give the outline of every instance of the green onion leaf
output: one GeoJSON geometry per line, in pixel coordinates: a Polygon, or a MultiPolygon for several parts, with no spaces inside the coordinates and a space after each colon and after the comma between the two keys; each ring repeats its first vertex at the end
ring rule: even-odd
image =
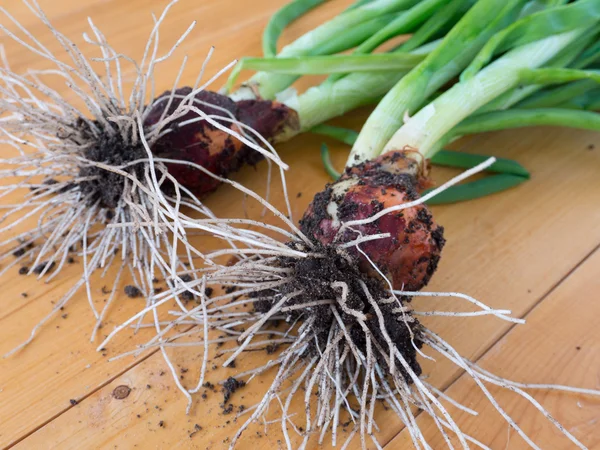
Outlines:
{"type": "Polygon", "coordinates": [[[352,146],[356,140],[358,133],[353,130],[327,125],[317,125],[310,130],[310,132],[330,137],[346,144],[347,145],[352,146]]]}
{"type": "MultiPolygon", "coordinates": [[[[476,199],[506,190],[525,182],[528,178],[510,174],[497,174],[474,181],[454,186],[444,191],[427,201],[428,205],[437,205],[461,202],[476,199]]],[[[429,190],[422,193],[426,194],[429,190]]]]}
{"type": "Polygon", "coordinates": [[[394,72],[410,70],[422,61],[426,55],[421,55],[400,53],[396,54],[386,53],[382,54],[352,55],[310,56],[280,58],[242,58],[232,71],[225,88],[228,92],[232,88],[242,70],[247,69],[279,74],[302,75],[311,75],[355,72],[369,72],[373,73],[382,72],[394,72]]]}
{"type": "Polygon", "coordinates": [[[375,33],[355,50],[355,53],[360,54],[370,53],[383,43],[392,38],[400,35],[412,32],[417,27],[424,23],[431,15],[435,11],[449,2],[449,0],[422,0],[410,9],[397,16],[396,19],[390,22],[384,27],[375,33]]]}
{"type": "Polygon", "coordinates": [[[359,45],[379,30],[384,27],[398,15],[398,13],[390,13],[375,18],[351,27],[343,32],[338,33],[325,41],[314,47],[312,55],[329,55],[339,53],[359,45]]]}
{"type": "Polygon", "coordinates": [[[456,21],[471,7],[475,0],[454,0],[449,4],[434,13],[408,40],[397,48],[398,51],[410,52],[421,46],[448,30],[451,26],[455,25],[456,21]]]}
{"type": "MultiPolygon", "coordinates": [[[[334,39],[339,45],[346,44],[341,48],[335,53],[354,47],[368,37],[363,35],[359,36],[362,40],[357,43],[353,41],[355,34],[355,30],[361,28],[360,25],[388,14],[397,13],[413,5],[419,0],[376,0],[339,15],[308,32],[286,46],[279,52],[277,56],[286,57],[311,56],[323,54],[323,47],[334,39]],[[346,39],[339,39],[345,35],[346,39]]],[[[249,82],[255,86],[258,94],[264,99],[274,99],[276,95],[286,89],[297,80],[297,75],[277,74],[265,72],[257,72],[249,82]]],[[[266,50],[272,53],[272,48],[266,50]]]]}
{"type": "Polygon", "coordinates": [[[342,174],[334,168],[330,158],[329,148],[325,143],[321,143],[321,159],[323,164],[326,171],[333,180],[337,180],[342,174]]]}
{"type": "Polygon", "coordinates": [[[598,88],[598,83],[588,80],[583,80],[556,87],[551,88],[540,91],[526,98],[515,105],[516,109],[550,108],[558,106],[577,98],[588,95],[592,91],[598,88]]]}
{"type": "MultiPolygon", "coordinates": [[[[429,18],[434,11],[440,8],[450,0],[422,0],[414,6],[406,11],[402,12],[392,19],[376,30],[353,51],[353,55],[365,54],[369,54],[379,46],[388,40],[400,35],[413,32],[418,27],[429,18]]],[[[344,74],[332,75],[327,81],[327,83],[332,83],[343,77],[344,74]]]]}
{"type": "Polygon", "coordinates": [[[475,133],[525,127],[534,126],[564,126],[566,127],[600,131],[600,114],[594,112],[562,109],[556,108],[541,109],[513,110],[498,111],[480,114],[466,119],[454,128],[450,133],[454,137],[475,133]]]}
{"type": "Polygon", "coordinates": [[[264,31],[262,44],[263,48],[263,53],[265,57],[275,57],[277,53],[277,41],[284,29],[291,23],[326,0],[295,0],[284,6],[273,15],[269,21],[264,31]]]}
{"type": "Polygon", "coordinates": [[[461,81],[470,79],[486,64],[491,60],[494,54],[506,51],[512,48],[545,38],[552,35],[558,34],[596,24],[600,16],[600,0],[580,0],[567,5],[552,8],[524,17],[492,37],[461,75],[461,81]]]}
{"type": "Polygon", "coordinates": [[[372,2],[376,0],[357,0],[357,1],[348,7],[344,12],[344,13],[350,11],[351,11],[364,5],[372,2]]]}
{"type": "MultiPolygon", "coordinates": [[[[431,163],[438,165],[466,169],[470,169],[487,160],[489,156],[446,150],[441,150],[431,158],[431,163]]],[[[486,169],[486,171],[495,173],[508,174],[522,177],[526,179],[530,178],[530,173],[520,164],[516,161],[503,158],[496,158],[496,162],[491,166],[486,169]]]]}
{"type": "Polygon", "coordinates": [[[556,84],[588,79],[593,81],[596,83],[600,83],[600,72],[592,70],[571,69],[565,68],[539,68],[537,69],[525,69],[520,71],[519,75],[522,83],[536,84],[540,85],[547,84],[556,84]]]}
{"type": "Polygon", "coordinates": [[[573,64],[573,68],[584,68],[589,66],[597,61],[600,57],[600,41],[596,41],[580,55],[576,59],[573,64]]]}

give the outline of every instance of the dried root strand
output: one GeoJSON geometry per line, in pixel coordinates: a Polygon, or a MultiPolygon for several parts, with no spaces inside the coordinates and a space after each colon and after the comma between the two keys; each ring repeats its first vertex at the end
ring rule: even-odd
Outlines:
{"type": "MultiPolygon", "coordinates": [[[[130,279],[147,302],[145,312],[153,312],[153,278],[160,276],[178,285],[179,274],[195,267],[206,256],[189,244],[185,223],[192,220],[180,211],[184,206],[192,210],[197,217],[207,221],[204,230],[209,234],[222,236],[227,245],[237,246],[228,238],[230,225],[220,221],[173,173],[173,167],[193,170],[212,183],[222,183],[224,174],[216,174],[192,161],[172,159],[172,155],[161,155],[159,147],[194,128],[200,126],[214,127],[233,143],[243,145],[246,151],[267,159],[270,179],[273,165],[282,173],[287,168],[268,141],[255,130],[220,105],[205,89],[232,65],[204,81],[206,63],[212,54],[212,48],[193,88],[171,91],[157,98],[154,83],[155,71],[160,64],[174,55],[195,24],[186,29],[165,54],[158,54],[159,32],[169,11],[178,1],[172,0],[155,21],[140,61],[136,61],[113,48],[99,29],[89,19],[90,33],[84,34],[84,39],[100,56],[87,56],[77,45],[53,26],[36,0],[22,0],[32,14],[49,29],[64,55],[54,54],[2,7],[0,30],[21,48],[32,53],[52,68],[18,73],[11,69],[3,49],[0,55],[0,142],[7,150],[0,162],[0,260],[8,261],[1,274],[20,266],[20,273],[52,281],[74,263],[81,264],[80,277],[33,330],[29,339],[9,354],[29,344],[40,328],[83,289],[96,320],[92,341],[119,295],[119,282],[130,279]],[[111,277],[110,295],[100,310],[93,300],[103,279],[111,277]],[[55,90],[56,79],[69,89],[65,92],[55,90]]],[[[175,300],[181,312],[189,311],[177,294],[175,300]]],[[[185,67],[185,57],[175,81],[177,86],[185,67]]]]}

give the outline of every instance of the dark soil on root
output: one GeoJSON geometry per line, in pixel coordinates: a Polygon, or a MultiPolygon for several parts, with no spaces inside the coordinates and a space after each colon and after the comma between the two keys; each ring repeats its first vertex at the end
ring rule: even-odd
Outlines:
{"type": "MultiPolygon", "coordinates": [[[[94,125],[100,129],[100,134],[95,134],[84,121],[79,121],[82,139],[89,145],[84,152],[84,157],[91,161],[102,163],[113,167],[122,166],[136,160],[147,158],[146,151],[141,143],[134,145],[123,140],[122,136],[118,133],[104,131],[102,124],[95,121],[94,125]]],[[[79,177],[92,177],[93,179],[82,181],[79,185],[81,192],[87,196],[88,203],[92,205],[99,202],[100,207],[112,209],[116,208],[124,191],[125,180],[122,175],[93,166],[81,166],[79,177]]],[[[133,174],[139,179],[143,178],[144,164],[142,163],[123,168],[120,170],[133,174]]]]}
{"type": "MultiPolygon", "coordinates": [[[[331,287],[334,282],[342,282],[348,286],[347,307],[367,315],[366,325],[378,344],[384,349],[388,348],[380,323],[379,318],[361,286],[360,281],[364,283],[382,313],[385,330],[414,372],[418,375],[422,372],[416,358],[417,354],[414,345],[421,346],[418,341],[412,342],[411,332],[418,327],[419,322],[415,319],[407,325],[401,318],[401,313],[393,313],[392,310],[399,307],[398,302],[388,303],[382,301],[390,298],[382,280],[366,275],[359,270],[357,259],[334,247],[317,244],[317,249],[312,250],[323,257],[293,258],[280,258],[279,265],[294,270],[293,281],[276,291],[264,291],[257,293],[257,297],[269,296],[273,300],[265,300],[254,303],[258,312],[265,313],[284,296],[300,290],[304,292],[288,301],[284,306],[292,306],[306,304],[319,300],[337,299],[338,303],[334,305],[337,312],[341,317],[354,344],[366,354],[366,340],[364,331],[356,318],[352,315],[344,312],[339,301],[341,289],[331,287]]],[[[316,336],[305,357],[317,355],[325,348],[331,327],[336,320],[330,305],[317,305],[290,311],[287,318],[291,322],[301,316],[305,322],[309,317],[314,319],[313,331],[316,336]]],[[[410,383],[410,378],[405,370],[401,370],[405,379],[410,383]]],[[[409,302],[409,297],[398,298],[402,304],[409,302]]],[[[382,357],[377,360],[384,367],[388,366],[382,357]]]]}

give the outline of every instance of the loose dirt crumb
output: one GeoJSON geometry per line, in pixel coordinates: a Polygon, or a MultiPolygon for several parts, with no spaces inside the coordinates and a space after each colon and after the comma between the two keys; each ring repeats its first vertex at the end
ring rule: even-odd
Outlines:
{"type": "Polygon", "coordinates": [[[70,399],[69,401],[72,406],[74,406],[78,404],[78,401],[75,399],[70,399]]]}
{"type": "Polygon", "coordinates": [[[223,393],[224,397],[223,404],[226,404],[229,400],[232,394],[242,387],[246,384],[244,381],[235,379],[234,377],[229,377],[223,385],[223,393]]]}
{"type": "Polygon", "coordinates": [[[18,257],[23,256],[26,252],[27,250],[25,248],[21,248],[16,250],[12,253],[14,257],[18,257]]]}
{"type": "Polygon", "coordinates": [[[125,294],[130,298],[137,298],[141,296],[142,294],[141,290],[137,287],[132,285],[126,285],[124,289],[125,294]]]}
{"type": "Polygon", "coordinates": [[[202,428],[199,424],[195,424],[194,426],[194,430],[193,431],[189,433],[189,437],[191,438],[200,431],[202,430],[202,428]]]}

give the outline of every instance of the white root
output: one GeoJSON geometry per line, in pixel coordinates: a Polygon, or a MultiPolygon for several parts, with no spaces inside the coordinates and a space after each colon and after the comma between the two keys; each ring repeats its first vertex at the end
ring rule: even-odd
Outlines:
{"type": "MultiPolygon", "coordinates": [[[[172,58],[196,25],[192,23],[163,55],[158,54],[160,28],[164,25],[168,12],[179,0],[170,1],[155,22],[147,41],[142,59],[138,62],[114,49],[96,25],[89,19],[90,33],[84,34],[84,40],[100,53],[100,57],[89,56],[50,23],[36,0],[22,0],[32,14],[50,31],[66,58],[54,54],[7,11],[0,7],[6,23],[0,23],[0,30],[17,45],[51,65],[52,69],[34,70],[21,74],[12,71],[3,48],[0,53],[0,132],[6,149],[2,160],[0,198],[6,199],[0,219],[0,260],[18,255],[2,272],[27,263],[28,271],[49,282],[65,271],[72,259],[81,264],[81,277],[33,329],[29,339],[6,356],[29,344],[41,328],[83,288],[96,322],[92,334],[92,342],[119,295],[117,291],[121,280],[132,279],[147,301],[142,314],[136,316],[138,328],[147,313],[156,314],[157,303],[154,299],[152,280],[158,273],[166,279],[175,279],[189,267],[195,271],[194,259],[211,261],[188,242],[186,225],[192,220],[181,212],[182,207],[190,208],[207,222],[202,229],[212,236],[217,235],[228,245],[237,245],[241,236],[269,247],[272,238],[262,238],[248,231],[233,231],[229,221],[217,219],[207,207],[168,173],[165,163],[174,162],[155,158],[150,149],[155,142],[171,131],[170,123],[191,112],[198,118],[179,125],[185,127],[202,120],[212,124],[265,157],[270,166],[277,167],[283,180],[287,166],[264,138],[221,108],[198,101],[195,97],[234,65],[235,61],[204,81],[206,65],[213,52],[209,51],[191,93],[183,98],[175,94],[156,100],[154,83],[155,71],[166,60],[172,58]],[[91,160],[86,153],[95,140],[118,139],[125,146],[142,146],[147,157],[119,165],[91,160]],[[85,174],[104,171],[118,177],[123,183],[122,195],[113,209],[102,204],[82,187],[99,178],[85,174]],[[176,111],[163,114],[154,126],[144,126],[144,120],[158,103],[179,101],[176,111]],[[112,289],[106,302],[99,311],[94,301],[103,279],[112,277],[112,289]],[[67,92],[60,92],[51,87],[57,79],[68,87],[67,92]],[[173,196],[165,195],[163,188],[168,182],[173,188],[173,196]],[[94,71],[93,62],[102,63],[103,73],[94,71]],[[224,114],[204,114],[205,106],[224,114]],[[22,195],[22,201],[15,201],[15,195],[22,195]]],[[[185,57],[172,85],[177,86],[185,67],[185,57]]],[[[183,314],[190,313],[178,296],[173,297],[183,314]]]]}

